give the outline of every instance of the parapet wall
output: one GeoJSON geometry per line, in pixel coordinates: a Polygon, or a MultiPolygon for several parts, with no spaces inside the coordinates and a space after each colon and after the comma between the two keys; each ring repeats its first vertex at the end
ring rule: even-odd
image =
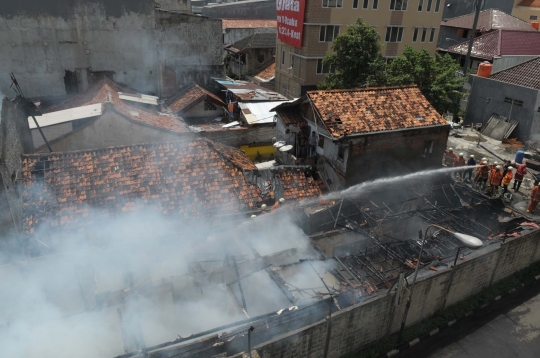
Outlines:
{"type": "MultiPolygon", "coordinates": [[[[407,325],[415,324],[431,316],[436,312],[479,292],[494,283],[530,265],[540,259],[540,248],[538,244],[540,237],[540,229],[521,237],[509,239],[504,243],[494,245],[481,255],[458,262],[455,268],[431,274],[418,280],[415,288],[407,321],[407,325]]],[[[355,351],[399,330],[407,295],[403,293],[396,306],[396,293],[392,291],[335,313],[332,317],[328,357],[337,357],[355,351]]],[[[303,328],[275,338],[255,347],[261,357],[266,358],[308,357],[312,358],[323,357],[328,330],[327,320],[322,320],[303,328]]]]}

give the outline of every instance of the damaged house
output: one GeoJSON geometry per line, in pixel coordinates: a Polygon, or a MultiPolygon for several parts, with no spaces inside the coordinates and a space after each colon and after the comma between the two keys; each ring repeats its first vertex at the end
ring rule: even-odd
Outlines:
{"type": "Polygon", "coordinates": [[[444,119],[431,105],[416,86],[402,86],[343,90],[328,90],[310,91],[303,97],[293,102],[281,104],[274,109],[277,114],[277,139],[292,144],[296,151],[299,135],[309,136],[314,130],[319,136],[317,151],[320,159],[318,165],[322,175],[332,189],[355,184],[366,180],[431,168],[439,167],[449,133],[449,126],[444,119]]]}

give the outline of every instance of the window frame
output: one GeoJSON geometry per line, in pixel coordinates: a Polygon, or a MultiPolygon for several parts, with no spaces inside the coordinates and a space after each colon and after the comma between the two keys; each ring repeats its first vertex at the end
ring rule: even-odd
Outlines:
{"type": "Polygon", "coordinates": [[[320,25],[319,36],[319,42],[322,43],[327,42],[325,43],[330,43],[334,41],[340,33],[340,26],[338,25],[320,25]],[[330,27],[332,27],[333,31],[332,32],[332,38],[329,42],[327,38],[328,28],[330,27]],[[323,28],[324,28],[324,35],[323,40],[321,40],[321,36],[323,28]]]}
{"type": "Polygon", "coordinates": [[[422,28],[421,41],[419,42],[424,43],[425,43],[427,38],[427,28],[425,27],[422,28]]]}
{"type": "Polygon", "coordinates": [[[352,7],[354,9],[358,9],[359,4],[359,0],[353,0],[352,7]]]}
{"type": "Polygon", "coordinates": [[[431,12],[433,0],[427,0],[426,11],[427,12],[431,12]]]}
{"type": "Polygon", "coordinates": [[[292,53],[290,53],[290,64],[289,69],[293,69],[294,67],[294,54],[292,53]]]}
{"type": "Polygon", "coordinates": [[[374,10],[378,10],[379,0],[373,0],[373,4],[372,9],[374,10]]]}
{"type": "Polygon", "coordinates": [[[390,8],[388,8],[392,11],[407,11],[408,5],[408,0],[390,0],[390,8]],[[398,7],[398,3],[400,4],[400,8],[396,8],[398,7]]]}
{"type": "Polygon", "coordinates": [[[343,8],[343,0],[322,0],[322,8],[343,8]],[[330,6],[328,5],[332,2],[335,2],[335,6],[330,6]],[[326,7],[325,5],[326,2],[326,7]]]}
{"type": "Polygon", "coordinates": [[[538,20],[538,16],[536,15],[530,15],[530,20],[531,20],[535,21],[538,20]]]}
{"type": "Polygon", "coordinates": [[[369,9],[369,0],[363,0],[362,9],[369,9]]]}
{"type": "Polygon", "coordinates": [[[419,0],[418,6],[417,10],[418,8],[418,12],[422,12],[423,10],[423,8],[424,0],[419,0]]]}
{"type": "Polygon", "coordinates": [[[387,43],[401,43],[403,39],[403,32],[404,26],[396,26],[388,25],[386,26],[385,41],[387,43]],[[392,33],[393,29],[397,29],[396,37],[396,41],[392,41],[392,33]],[[389,32],[390,29],[390,34],[389,32]]]}
{"type": "Polygon", "coordinates": [[[441,0],[434,0],[436,1],[435,6],[434,12],[437,13],[441,10],[440,9],[441,0]]]}
{"type": "Polygon", "coordinates": [[[436,30],[438,28],[433,27],[432,29],[431,27],[429,38],[429,43],[433,43],[435,38],[436,30]]]}
{"type": "Polygon", "coordinates": [[[285,50],[282,49],[282,53],[281,64],[282,66],[285,65],[285,50]]]}
{"type": "Polygon", "coordinates": [[[418,34],[420,27],[414,27],[413,31],[413,35],[412,42],[414,43],[418,42],[418,34]]]}
{"type": "Polygon", "coordinates": [[[342,162],[344,162],[345,156],[346,152],[345,154],[347,148],[338,144],[338,146],[337,159],[342,162]]]}
{"type": "Polygon", "coordinates": [[[324,60],[321,58],[319,59],[317,59],[316,74],[319,75],[324,75],[332,73],[336,72],[335,71],[332,67],[331,65],[324,65],[322,61],[324,60]],[[328,72],[324,72],[324,67],[327,66],[328,66],[328,72]],[[320,67],[320,71],[319,73],[319,69],[320,67]]]}

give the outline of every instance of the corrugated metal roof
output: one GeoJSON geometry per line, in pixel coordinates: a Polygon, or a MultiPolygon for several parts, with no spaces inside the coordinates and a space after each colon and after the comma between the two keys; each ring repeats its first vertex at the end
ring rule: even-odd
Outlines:
{"type": "MultiPolygon", "coordinates": [[[[485,32],[498,29],[530,31],[537,31],[529,23],[497,9],[489,9],[481,12],[478,20],[477,29],[481,32],[485,32]]],[[[450,19],[441,22],[441,26],[472,29],[474,19],[474,13],[450,19]]]]}
{"type": "MultiPolygon", "coordinates": [[[[45,127],[80,119],[89,118],[101,115],[102,113],[102,104],[98,103],[79,107],[71,108],[64,110],[44,114],[41,116],[35,117],[40,127],[45,127]]],[[[32,117],[28,117],[30,129],[36,129],[37,127],[32,117]]]]}
{"type": "Polygon", "coordinates": [[[247,122],[252,125],[255,124],[271,123],[274,122],[274,117],[275,113],[270,111],[277,105],[286,102],[284,101],[279,102],[277,101],[272,101],[270,102],[260,102],[240,103],[239,105],[245,117],[247,122]]]}
{"type": "Polygon", "coordinates": [[[124,100],[147,104],[158,105],[158,103],[159,97],[141,94],[126,93],[122,92],[118,92],[119,96],[119,98],[124,100]]]}

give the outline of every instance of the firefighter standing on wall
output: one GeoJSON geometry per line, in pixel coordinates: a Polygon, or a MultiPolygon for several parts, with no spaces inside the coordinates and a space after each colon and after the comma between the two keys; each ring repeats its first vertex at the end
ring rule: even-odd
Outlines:
{"type": "Polygon", "coordinates": [[[487,165],[487,158],[485,157],[481,159],[481,160],[478,167],[476,167],[476,173],[474,179],[474,183],[478,186],[481,182],[482,176],[482,172],[483,168],[487,165]]]}
{"type": "Polygon", "coordinates": [[[512,170],[513,168],[512,166],[508,166],[506,170],[506,174],[504,176],[502,180],[503,190],[503,194],[507,193],[508,191],[508,186],[510,185],[511,181],[513,178],[513,174],[512,170]]]}
{"type": "Polygon", "coordinates": [[[453,148],[448,148],[450,149],[445,150],[444,157],[444,164],[448,167],[454,166],[453,165],[454,163],[457,158],[454,152],[453,153],[453,148]]]}
{"type": "Polygon", "coordinates": [[[515,174],[513,188],[516,192],[520,190],[519,189],[521,185],[525,175],[527,174],[527,170],[526,163],[517,166],[517,169],[515,174]]]}
{"type": "MultiPolygon", "coordinates": [[[[464,167],[466,164],[465,158],[464,157],[464,153],[459,153],[459,157],[455,160],[454,165],[454,167],[464,167]]],[[[464,178],[464,171],[459,171],[457,174],[457,178],[460,178],[460,176],[462,181],[464,178]]]]}
{"type": "Polygon", "coordinates": [[[536,208],[536,207],[540,201],[540,187],[537,185],[535,185],[532,190],[531,193],[531,200],[529,204],[527,209],[527,213],[534,213],[534,211],[536,208]]]}
{"type": "Polygon", "coordinates": [[[491,172],[489,180],[490,180],[490,191],[491,195],[497,195],[499,190],[499,186],[501,185],[502,179],[502,175],[501,168],[498,164],[491,172]]]}

